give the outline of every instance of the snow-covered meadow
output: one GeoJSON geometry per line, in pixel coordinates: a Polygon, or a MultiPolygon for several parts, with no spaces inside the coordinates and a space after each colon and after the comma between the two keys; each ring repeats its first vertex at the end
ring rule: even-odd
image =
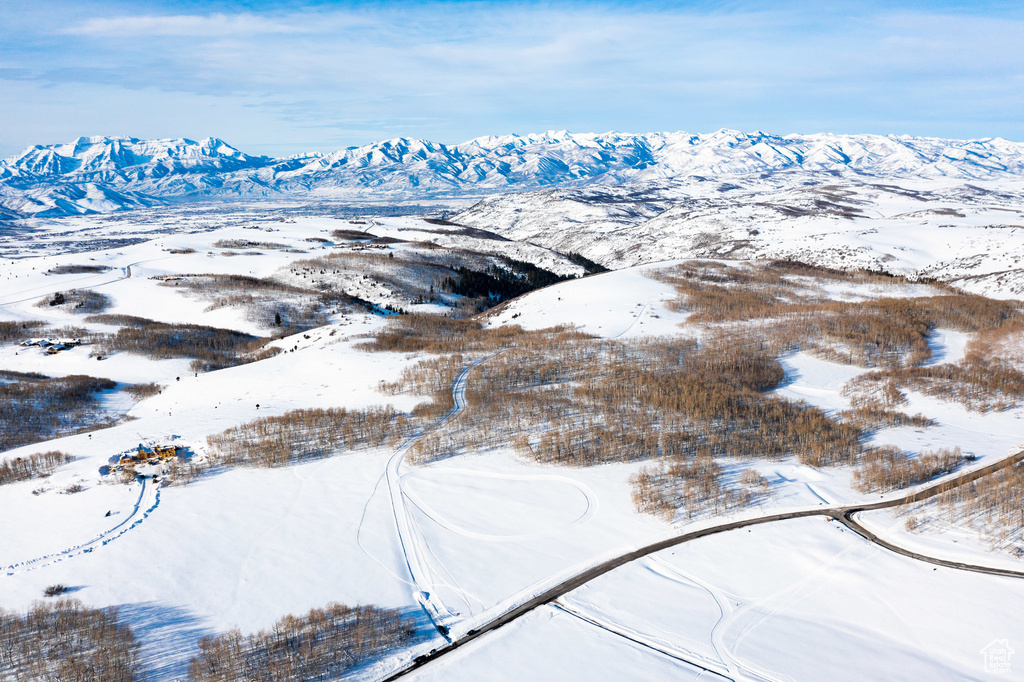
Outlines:
{"type": "MultiPolygon", "coordinates": [[[[157,382],[161,393],[136,401],[117,389],[102,400],[115,425],[4,451],[4,461],[52,449],[78,458],[49,477],[0,486],[0,607],[23,609],[58,582],[91,606],[116,606],[143,642],[143,657],[155,679],[184,679],[198,638],[237,627],[246,633],[331,601],[398,608],[416,620],[420,638],[414,647],[359,667],[354,676],[376,680],[445,643],[430,619],[442,619],[455,639],[593,564],[687,530],[731,519],[877,499],[854,490],[849,467],[810,467],[795,459],[720,462],[727,472],[752,467],[770,482],[769,492],[752,507],[672,523],[635,511],[630,480],[640,463],[572,467],[538,464],[505,447],[414,466],[402,460],[403,448],[376,448],[273,469],[232,468],[212,471],[186,486],[118,482],[99,469],[138,444],[171,442],[202,455],[207,438],[237,424],[302,408],[392,406],[405,413],[427,398],[380,390],[424,357],[422,353],[371,353],[358,346],[391,322],[382,308],[405,294],[353,272],[342,277],[346,292],[374,306],[331,313],[321,326],[270,341],[283,352],[267,359],[209,372],[194,372],[188,359],[153,359],[122,351],[97,359],[89,343],[54,354],[13,343],[0,344],[0,370],[60,376],[87,374],[126,384],[157,382]],[[61,492],[77,482],[85,489],[72,495],[61,492]]],[[[928,565],[889,552],[821,516],[739,529],[677,546],[618,568],[409,675],[425,679],[695,679],[702,676],[739,680],[894,679],[983,679],[983,646],[1024,632],[1024,581],[928,565]]],[[[113,327],[38,301],[68,289],[89,289],[109,296],[108,314],[217,327],[261,336],[270,333],[250,309],[183,292],[172,279],[189,273],[285,278],[294,262],[347,250],[363,254],[360,245],[332,239],[332,229],[355,229],[382,240],[380,253],[414,253],[427,241],[527,261],[565,276],[583,271],[559,253],[533,244],[468,235],[414,218],[379,218],[357,224],[331,218],[299,217],[183,233],[161,233],[149,240],[102,250],[7,259],[0,270],[0,321],[39,321],[109,333],[113,327]],[[54,275],[46,271],[72,262],[110,267],[105,272],[54,275]],[[279,245],[233,249],[213,245],[242,240],[279,245]]],[[[689,314],[669,304],[678,294],[644,265],[567,281],[521,296],[484,315],[487,327],[517,325],[529,330],[569,324],[600,339],[631,339],[698,335],[685,325],[689,314]]],[[[936,426],[880,429],[870,438],[912,452],[957,445],[981,467],[1022,449],[1024,409],[978,414],[955,402],[911,392],[905,411],[931,417],[936,426]]],[[[882,510],[859,515],[877,534],[930,555],[1021,571],[1024,563],[960,531],[908,533],[900,516],[882,510]]],[[[787,378],[775,393],[835,413],[851,406],[843,386],[866,370],[795,351],[780,358],[787,378]]],[[[835,285],[835,299],[932,295],[924,284],[877,288],[835,285]]],[[[950,329],[932,333],[932,363],[962,359],[969,337],[950,329]]]]}

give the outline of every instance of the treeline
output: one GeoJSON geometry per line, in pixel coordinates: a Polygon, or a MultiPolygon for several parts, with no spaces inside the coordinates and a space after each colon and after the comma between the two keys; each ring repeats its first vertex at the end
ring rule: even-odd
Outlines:
{"type": "Polygon", "coordinates": [[[119,622],[116,609],[90,609],[75,599],[63,598],[50,602],[37,602],[24,614],[0,609],[0,679],[16,682],[44,681],[63,682],[131,682],[144,679],[144,672],[139,660],[139,645],[130,626],[119,622]]]}
{"type": "Polygon", "coordinates": [[[908,389],[960,403],[969,409],[980,412],[999,411],[1016,407],[1024,398],[1024,372],[999,358],[990,358],[969,352],[960,363],[891,369],[867,373],[851,381],[844,390],[856,404],[889,407],[907,402],[904,391],[908,389]]]}
{"type": "Polygon", "coordinates": [[[13,381],[0,384],[0,451],[50,439],[78,431],[101,420],[102,413],[97,396],[97,392],[115,389],[118,384],[108,379],[81,375],[53,378],[42,375],[4,372],[2,376],[13,381]]]}
{"type": "Polygon", "coordinates": [[[1024,397],[1024,348],[1017,342],[1024,327],[1024,316],[1013,301],[998,301],[979,296],[955,293],[937,284],[929,285],[946,295],[904,298],[880,298],[856,302],[833,301],[821,284],[835,281],[880,287],[908,285],[905,279],[862,273],[845,273],[786,262],[745,266],[728,266],[712,262],[693,261],[655,274],[674,285],[681,297],[672,304],[676,309],[693,311],[692,321],[721,325],[739,322],[754,326],[776,352],[801,348],[829,360],[878,369],[852,381],[846,389],[856,408],[883,410],[905,403],[904,390],[909,389],[953,400],[977,411],[1002,410],[1019,404],[1024,397]],[[956,364],[923,365],[931,356],[928,339],[937,327],[975,334],[965,358],[956,364]]]}
{"type": "Polygon", "coordinates": [[[351,607],[331,602],[324,609],[314,609],[302,616],[285,616],[270,629],[246,635],[235,629],[217,637],[205,637],[199,641],[199,654],[189,664],[189,679],[195,682],[287,682],[336,679],[357,665],[386,651],[409,645],[415,638],[414,622],[402,616],[398,610],[364,606],[351,607]]]}
{"type": "MultiPolygon", "coordinates": [[[[671,304],[677,310],[694,311],[690,321],[707,323],[744,322],[758,321],[764,333],[772,335],[776,344],[807,350],[827,359],[868,367],[900,368],[917,366],[931,358],[927,337],[936,327],[968,332],[1000,328],[1019,324],[1024,318],[1013,303],[964,294],[909,298],[879,298],[858,302],[834,301],[816,280],[837,280],[858,284],[879,284],[878,276],[866,274],[839,274],[828,269],[794,265],[788,262],[743,266],[729,266],[712,262],[693,261],[656,273],[657,277],[672,284],[681,296],[671,304]]],[[[883,278],[888,286],[908,283],[900,278],[883,278]]]]}
{"type": "Polygon", "coordinates": [[[46,326],[46,322],[36,320],[34,321],[0,321],[0,342],[19,341],[29,338],[34,335],[37,330],[46,326]]]}
{"type": "Polygon", "coordinates": [[[919,413],[912,416],[902,412],[878,405],[877,403],[869,402],[838,413],[839,418],[854,424],[866,431],[876,431],[884,428],[903,427],[927,428],[936,425],[935,421],[919,413]]]}
{"type": "MultiPolygon", "coordinates": [[[[410,314],[394,318],[388,326],[373,339],[357,347],[372,351],[425,352],[437,354],[492,351],[525,341],[522,329],[513,325],[486,329],[480,321],[427,315],[410,314]]],[[[584,335],[562,328],[559,332],[582,336],[584,335]]]]}
{"type": "Polygon", "coordinates": [[[222,239],[213,243],[214,248],[227,249],[257,249],[276,250],[289,248],[287,244],[268,242],[256,241],[245,239],[222,239]]]}
{"type": "Polygon", "coordinates": [[[93,274],[105,272],[113,269],[109,266],[96,264],[61,264],[53,267],[46,271],[46,274],[54,275],[73,274],[93,274]]]}
{"type": "Polygon", "coordinates": [[[959,447],[920,453],[917,457],[912,457],[895,446],[886,446],[865,449],[860,466],[853,473],[853,486],[861,492],[882,492],[909,487],[928,481],[937,476],[954,471],[966,460],[959,447]]]}
{"type": "Polygon", "coordinates": [[[609,269],[602,265],[576,252],[571,252],[564,254],[571,262],[584,268],[588,274],[595,274],[609,271],[609,269]]]}
{"type": "Polygon", "coordinates": [[[0,462],[0,485],[24,481],[49,476],[60,466],[72,462],[76,458],[60,451],[50,451],[42,453],[37,453],[23,457],[11,458],[0,462]]]}
{"type": "Polygon", "coordinates": [[[568,280],[573,278],[561,276],[530,263],[509,258],[502,257],[503,266],[494,265],[483,271],[460,266],[455,269],[455,275],[443,279],[440,286],[445,290],[468,298],[486,300],[493,305],[537,289],[568,280]]]}
{"type": "Polygon", "coordinates": [[[234,427],[208,437],[210,466],[230,466],[277,467],[312,459],[324,458],[341,451],[392,445],[412,431],[413,423],[409,418],[390,407],[350,410],[343,408],[293,410],[283,415],[263,418],[234,427]]]}
{"type": "MultiPolygon", "coordinates": [[[[93,335],[92,340],[96,347],[93,353],[102,356],[118,351],[135,353],[156,359],[185,357],[194,359],[192,366],[193,371],[210,371],[264,359],[280,352],[278,348],[264,348],[270,339],[232,330],[189,324],[171,324],[126,316],[123,321],[129,324],[111,335],[93,335]]],[[[90,319],[107,323],[114,323],[118,316],[98,316],[90,319]]]]}

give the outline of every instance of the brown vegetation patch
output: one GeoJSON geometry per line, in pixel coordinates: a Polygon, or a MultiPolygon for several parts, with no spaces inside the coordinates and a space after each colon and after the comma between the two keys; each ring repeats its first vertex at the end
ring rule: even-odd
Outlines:
{"type": "Polygon", "coordinates": [[[912,457],[892,445],[866,449],[860,466],[854,471],[853,486],[862,492],[882,492],[904,488],[923,483],[937,476],[954,471],[966,460],[959,447],[920,453],[917,457],[912,457]]]}
{"type": "Polygon", "coordinates": [[[412,431],[413,423],[408,418],[389,407],[362,410],[334,409],[302,409],[291,411],[283,415],[264,418],[234,427],[207,439],[210,447],[209,466],[230,466],[277,467],[312,459],[324,458],[341,451],[392,445],[412,431]]]}
{"type": "Polygon", "coordinates": [[[864,431],[873,431],[885,428],[900,427],[909,427],[924,428],[937,425],[935,421],[921,414],[911,415],[874,404],[869,404],[842,411],[837,415],[843,420],[856,425],[864,431]]]}
{"type": "Polygon", "coordinates": [[[195,325],[181,325],[150,321],[143,318],[132,318],[132,326],[120,328],[115,334],[94,336],[93,342],[96,346],[94,353],[106,356],[117,351],[136,353],[155,359],[179,358],[184,357],[193,358],[192,371],[211,371],[264,359],[280,352],[278,348],[264,348],[270,339],[231,330],[195,325]]]}
{"type": "MultiPolygon", "coordinates": [[[[684,504],[691,515],[749,503],[755,494],[748,487],[723,484],[714,457],[777,458],[793,455],[812,465],[851,463],[859,456],[863,434],[859,427],[835,421],[820,410],[767,394],[783,379],[782,367],[756,339],[719,336],[700,346],[690,339],[665,339],[628,342],[594,340],[567,328],[526,333],[513,327],[485,330],[465,321],[408,322],[406,318],[396,321],[402,328],[382,334],[381,345],[389,349],[442,351],[452,348],[459,352],[426,360],[404,372],[399,381],[385,388],[435,396],[429,412],[434,417],[450,408],[451,383],[469,359],[504,349],[472,369],[467,386],[467,408],[439,429],[419,439],[410,454],[417,461],[429,461],[454,454],[506,445],[537,461],[576,466],[639,460],[659,460],[661,464],[644,470],[633,482],[643,510],[658,513],[684,504]]],[[[759,480],[756,494],[764,493],[759,480]]]]}
{"type": "Polygon", "coordinates": [[[46,323],[42,321],[0,321],[0,342],[19,341],[32,337],[34,331],[46,326],[46,323]]]}
{"type": "Polygon", "coordinates": [[[162,389],[160,385],[156,383],[144,383],[142,384],[134,384],[125,386],[124,390],[136,400],[142,400],[151,397],[160,393],[162,389]]]}

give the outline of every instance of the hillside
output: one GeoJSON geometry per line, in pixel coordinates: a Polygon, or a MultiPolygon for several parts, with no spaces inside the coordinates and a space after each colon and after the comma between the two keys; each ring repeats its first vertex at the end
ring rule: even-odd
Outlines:
{"type": "Polygon", "coordinates": [[[972,181],[839,177],[782,173],[761,178],[741,177],[693,180],[666,186],[633,185],[524,192],[486,199],[450,218],[457,223],[493,231],[513,240],[525,240],[565,252],[578,252],[612,269],[676,258],[767,258],[795,260],[838,269],[862,269],[946,282],[968,291],[1004,298],[1024,298],[1024,179],[972,181]]]}

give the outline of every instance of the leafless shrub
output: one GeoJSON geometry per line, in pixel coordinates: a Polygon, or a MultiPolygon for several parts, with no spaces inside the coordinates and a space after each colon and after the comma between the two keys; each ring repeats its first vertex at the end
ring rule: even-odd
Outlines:
{"type": "Polygon", "coordinates": [[[102,420],[102,414],[96,394],[101,391],[114,389],[118,385],[111,380],[79,375],[56,378],[51,378],[36,374],[22,374],[7,372],[7,376],[16,379],[12,383],[0,384],[0,451],[69,434],[78,431],[102,420]]]}
{"type": "Polygon", "coordinates": [[[63,584],[55,584],[47,587],[44,591],[44,597],[55,597],[70,591],[69,587],[63,584]]]}
{"type": "Polygon", "coordinates": [[[61,492],[68,495],[75,494],[83,491],[85,488],[83,484],[79,482],[76,482],[65,487],[61,492]]]}
{"type": "Polygon", "coordinates": [[[124,390],[136,400],[141,400],[159,394],[162,390],[160,385],[156,383],[145,383],[141,384],[134,384],[126,386],[124,390]]]}
{"type": "MultiPolygon", "coordinates": [[[[192,458],[185,460],[175,458],[166,462],[164,466],[164,472],[161,476],[161,485],[165,487],[172,486],[184,486],[194,481],[207,472],[213,465],[209,459],[196,459],[192,458]]],[[[126,477],[120,483],[129,484],[135,481],[135,473],[125,469],[121,474],[126,477]]]]}
{"type": "Polygon", "coordinates": [[[129,682],[143,679],[144,672],[139,660],[140,645],[130,627],[119,622],[116,609],[90,609],[75,599],[61,598],[50,602],[37,602],[24,614],[0,609],[0,672],[5,680],[27,681],[50,680],[65,682],[129,682]]]}
{"type": "Polygon", "coordinates": [[[206,637],[199,641],[200,652],[189,664],[189,679],[193,682],[267,682],[335,679],[360,663],[395,648],[409,645],[415,638],[414,623],[396,610],[365,606],[352,607],[332,602],[322,609],[314,609],[302,616],[285,616],[269,630],[246,635],[235,629],[217,637],[206,637]]]}
{"type": "Polygon", "coordinates": [[[208,438],[211,463],[215,465],[235,466],[277,467],[306,460],[326,457],[341,450],[375,447],[393,443],[411,431],[412,423],[408,418],[389,407],[362,410],[332,409],[300,409],[278,416],[264,418],[234,427],[208,438]]]}
{"type": "Polygon", "coordinates": [[[59,467],[71,462],[76,458],[61,451],[51,451],[3,460],[0,464],[0,485],[29,480],[33,478],[49,476],[59,467]]]}
{"type": "Polygon", "coordinates": [[[168,249],[168,252],[175,255],[183,255],[195,253],[197,251],[193,248],[189,247],[182,248],[174,248],[168,249]]]}
{"type": "Polygon", "coordinates": [[[110,303],[109,297],[101,293],[86,289],[81,290],[74,289],[63,292],[58,292],[37,302],[36,306],[41,308],[52,307],[58,307],[65,311],[84,314],[98,313],[107,308],[110,303]]]}
{"type": "Polygon", "coordinates": [[[763,493],[767,491],[770,487],[770,481],[754,469],[746,469],[740,474],[739,481],[742,485],[749,489],[763,493]]]}
{"type": "Polygon", "coordinates": [[[952,472],[962,464],[964,457],[959,447],[920,453],[915,459],[892,445],[866,449],[861,465],[854,471],[853,485],[862,492],[881,492],[908,487],[922,483],[942,474],[952,472]]]}

